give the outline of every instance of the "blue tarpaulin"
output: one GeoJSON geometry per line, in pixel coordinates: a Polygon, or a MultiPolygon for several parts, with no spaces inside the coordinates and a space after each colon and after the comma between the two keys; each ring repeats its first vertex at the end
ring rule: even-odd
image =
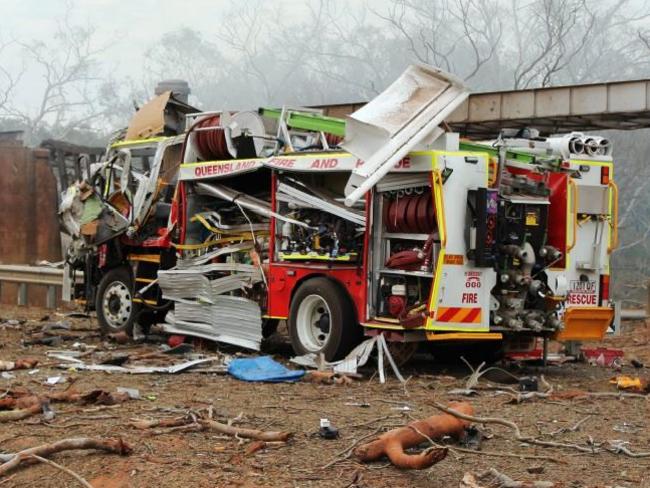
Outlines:
{"type": "Polygon", "coordinates": [[[228,367],[228,372],[236,378],[244,381],[261,382],[286,382],[297,381],[305,374],[305,370],[289,370],[281,364],[275,361],[269,356],[264,356],[253,358],[240,358],[232,360],[228,367]]]}

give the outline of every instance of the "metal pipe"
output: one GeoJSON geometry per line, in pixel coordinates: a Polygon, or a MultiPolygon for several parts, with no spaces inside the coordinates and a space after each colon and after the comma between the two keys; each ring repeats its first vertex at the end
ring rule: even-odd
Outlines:
{"type": "Polygon", "coordinates": [[[621,314],[621,318],[625,320],[642,320],[648,318],[646,311],[642,309],[622,309],[621,314]]]}
{"type": "Polygon", "coordinates": [[[223,185],[217,184],[209,184],[198,182],[197,188],[205,193],[230,202],[236,203],[249,210],[255,213],[269,218],[274,217],[280,220],[292,223],[308,229],[316,229],[303,222],[284,216],[272,211],[268,205],[262,205],[259,200],[236,191],[223,185]]]}

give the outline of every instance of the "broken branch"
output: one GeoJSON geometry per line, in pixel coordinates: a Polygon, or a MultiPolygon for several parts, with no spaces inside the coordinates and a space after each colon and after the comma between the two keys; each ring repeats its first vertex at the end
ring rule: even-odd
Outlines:
{"type": "Polygon", "coordinates": [[[55,462],[34,454],[33,453],[30,457],[55,468],[68,474],[77,480],[82,485],[87,488],[93,488],[91,484],[89,483],[79,475],[73,471],[55,462]]]}
{"type": "MultiPolygon", "coordinates": [[[[568,448],[591,454],[595,454],[599,452],[599,447],[595,446],[583,446],[575,444],[539,440],[533,437],[527,436],[523,436],[519,427],[513,422],[499,418],[488,418],[476,417],[447,407],[437,402],[433,402],[433,406],[442,411],[458,418],[472,422],[481,423],[488,423],[504,425],[512,429],[515,434],[515,438],[519,441],[541,446],[545,447],[568,448]]],[[[613,453],[621,453],[635,458],[646,457],[650,457],[650,452],[634,453],[628,449],[617,446],[613,446],[610,448],[605,448],[606,451],[613,453]]]]}
{"type": "Polygon", "coordinates": [[[87,449],[95,449],[122,455],[129,455],[132,451],[132,447],[120,438],[110,438],[106,439],[96,438],[71,438],[55,442],[50,444],[46,444],[21,451],[17,453],[1,457],[8,460],[0,466],[0,477],[35,455],[42,457],[47,457],[54,453],[68,450],[87,449]]]}
{"type": "Polygon", "coordinates": [[[292,434],[287,432],[265,431],[244,428],[232,426],[208,419],[198,419],[198,422],[204,430],[214,430],[221,433],[234,436],[265,441],[279,441],[284,442],[288,441],[292,434]]]}
{"type": "Polygon", "coordinates": [[[0,411],[0,423],[21,420],[37,414],[41,412],[42,408],[41,403],[36,405],[32,405],[26,408],[22,409],[13,410],[5,411],[0,411]]]}
{"type": "Polygon", "coordinates": [[[140,419],[131,419],[129,425],[137,429],[146,429],[158,427],[174,427],[186,425],[193,422],[186,417],[178,417],[176,418],[156,419],[152,420],[140,419]]]}

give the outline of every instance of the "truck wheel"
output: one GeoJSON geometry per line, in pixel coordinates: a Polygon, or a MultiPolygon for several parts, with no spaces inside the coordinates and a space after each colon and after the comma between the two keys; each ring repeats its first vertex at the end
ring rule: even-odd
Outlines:
{"type": "Polygon", "coordinates": [[[323,353],[326,360],[330,361],[343,358],[362,338],[361,328],[357,322],[353,306],[348,295],[333,282],[325,278],[318,278],[309,279],[298,288],[291,302],[289,318],[289,333],[293,348],[296,354],[301,355],[309,353],[323,353]]]}
{"type": "Polygon", "coordinates": [[[100,327],[103,334],[114,333],[124,331],[130,336],[132,333],[133,324],[137,315],[137,311],[132,299],[132,281],[130,271],[125,267],[120,267],[108,271],[102,278],[98,287],[96,299],[96,311],[100,327]]]}

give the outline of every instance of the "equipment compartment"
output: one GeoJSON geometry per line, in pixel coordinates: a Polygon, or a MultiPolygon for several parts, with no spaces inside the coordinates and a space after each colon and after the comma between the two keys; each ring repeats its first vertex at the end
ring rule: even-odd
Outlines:
{"type": "Polygon", "coordinates": [[[330,173],[324,175],[311,173],[299,175],[278,174],[276,182],[276,212],[287,219],[281,222],[276,219],[276,257],[278,261],[309,261],[351,263],[359,262],[363,246],[366,222],[364,202],[349,208],[343,204],[343,188],[348,174],[330,173]]]}

